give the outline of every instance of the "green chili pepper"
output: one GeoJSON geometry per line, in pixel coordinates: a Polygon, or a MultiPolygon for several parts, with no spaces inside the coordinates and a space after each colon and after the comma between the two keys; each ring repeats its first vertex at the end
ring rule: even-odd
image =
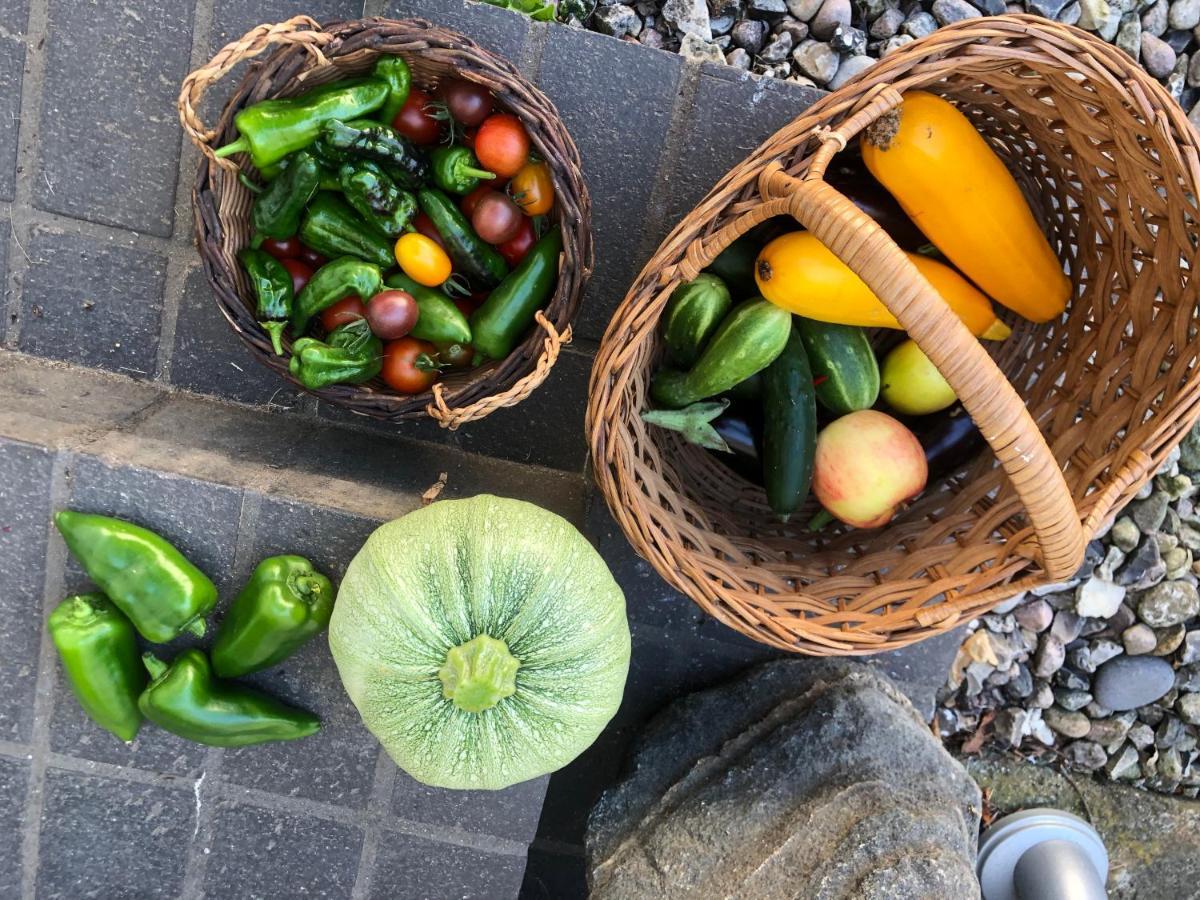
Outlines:
{"type": "Polygon", "coordinates": [[[469,193],[480,185],[481,180],[490,180],[497,177],[494,173],[480,168],[474,153],[467,147],[458,146],[454,147],[440,147],[430,151],[433,179],[438,187],[447,192],[463,195],[469,193]]]}
{"type": "Polygon", "coordinates": [[[382,55],[376,61],[373,72],[375,78],[386,83],[390,90],[387,98],[377,115],[381,122],[390,125],[407,100],[411,86],[411,71],[403,58],[395,55],[382,55]]]}
{"type": "Polygon", "coordinates": [[[293,305],[292,318],[293,335],[300,336],[304,334],[313,317],[347,296],[356,295],[365,302],[382,289],[382,278],[379,266],[352,257],[344,256],[330,262],[318,269],[302,290],[293,305]]]}
{"type": "Polygon", "coordinates": [[[329,579],[315,570],[311,562],[301,556],[283,555],[267,558],[259,563],[248,582],[234,600],[221,624],[211,651],[212,666],[220,677],[237,677],[278,664],[311,638],[327,627],[333,607],[334,591],[329,579]]]}
{"type": "Polygon", "coordinates": [[[215,156],[225,157],[238,152],[249,152],[253,164],[262,171],[286,156],[313,143],[320,133],[322,124],[328,121],[350,119],[368,114],[383,105],[390,93],[389,85],[377,79],[368,78],[357,80],[343,80],[324,85],[295,98],[264,100],[238,112],[233,120],[240,134],[237,140],[218,149],[215,156]]]}
{"type": "Polygon", "coordinates": [[[446,251],[453,263],[454,272],[464,275],[476,289],[497,285],[508,273],[508,266],[498,252],[479,237],[453,201],[444,192],[429,188],[418,191],[417,196],[420,207],[430,219],[443,240],[446,251]]]}
{"type": "Polygon", "coordinates": [[[262,250],[247,248],[239,252],[238,256],[249,277],[256,299],[256,312],[260,324],[270,337],[275,354],[282,355],[282,333],[292,312],[294,298],[292,278],[281,262],[262,250]]]}
{"type": "Polygon", "coordinates": [[[518,266],[488,297],[472,315],[470,321],[473,337],[473,346],[490,359],[502,359],[508,355],[533,322],[537,311],[545,304],[553,292],[558,272],[558,261],[562,246],[561,230],[553,228],[535,244],[518,266]]]}
{"type": "Polygon", "coordinates": [[[83,709],[94,722],[124,741],[133,741],[143,719],[136,700],[148,680],[139,659],[135,631],[132,622],[107,598],[98,592],[65,598],[49,616],[48,631],[58,651],[70,684],[83,709]]]}
{"type": "Polygon", "coordinates": [[[417,212],[416,200],[411,193],[401,190],[379,165],[368,160],[360,160],[355,162],[343,164],[338,173],[340,186],[347,200],[356,211],[380,231],[392,238],[397,238],[405,232],[417,212]]]}
{"type": "Polygon", "coordinates": [[[300,226],[299,237],[303,244],[330,259],[343,256],[353,256],[370,262],[385,269],[396,265],[392,240],[360,216],[344,201],[330,192],[322,191],[310,203],[300,226]]]}
{"type": "Polygon", "coordinates": [[[365,119],[350,121],[331,120],[323,124],[321,131],[322,151],[327,157],[344,163],[367,158],[378,163],[402,186],[416,188],[428,178],[429,162],[424,152],[390,126],[365,119]]]}
{"type": "Polygon", "coordinates": [[[53,518],[70,551],[81,563],[89,576],[130,620],[144,638],[155,643],[166,643],[185,631],[202,637],[205,629],[204,617],[218,601],[214,583],[191,563],[169,542],[146,529],[125,520],[62,509],[53,518]]]}
{"type": "Polygon", "coordinates": [[[417,322],[410,332],[410,336],[439,344],[471,344],[472,332],[467,319],[448,297],[440,291],[421,285],[403,273],[399,272],[388,277],[385,284],[389,287],[406,291],[415,299],[419,310],[417,322]]]}
{"type": "Polygon", "coordinates": [[[377,376],[382,368],[383,345],[381,340],[372,334],[366,319],[358,319],[336,329],[330,334],[327,342],[305,337],[296,341],[293,346],[293,354],[288,370],[306,389],[315,390],[339,383],[360,384],[377,376]]]}
{"type": "Polygon", "coordinates": [[[138,705],[145,717],[167,731],[190,740],[210,746],[231,747],[302,738],[319,730],[320,720],[309,712],[292,707],[258,691],[216,680],[208,660],[200,650],[190,649],[180,653],[169,666],[150,653],[143,654],[143,663],[153,679],[140,696],[138,705]]]}
{"type": "Polygon", "coordinates": [[[316,192],[321,181],[321,165],[309,151],[301,150],[289,156],[283,170],[254,201],[251,219],[254,230],[272,238],[282,239],[294,235],[297,231],[304,208],[316,192]]]}

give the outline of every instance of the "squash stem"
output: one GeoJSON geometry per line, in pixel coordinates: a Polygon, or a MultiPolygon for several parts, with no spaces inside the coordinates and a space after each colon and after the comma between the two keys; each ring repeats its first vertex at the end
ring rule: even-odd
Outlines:
{"type": "Polygon", "coordinates": [[[516,692],[515,676],[521,662],[512,656],[505,642],[486,635],[480,635],[451,649],[438,675],[443,684],[443,696],[451,701],[461,710],[471,713],[480,713],[496,705],[505,698],[516,692]]]}

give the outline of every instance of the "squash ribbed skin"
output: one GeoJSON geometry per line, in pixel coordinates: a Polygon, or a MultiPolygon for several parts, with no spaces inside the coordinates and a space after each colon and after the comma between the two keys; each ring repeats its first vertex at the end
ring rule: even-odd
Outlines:
{"type": "Polygon", "coordinates": [[[498,789],[551,772],[569,763],[592,743],[619,707],[630,662],[630,640],[624,596],[601,557],[578,531],[561,517],[522,501],[483,495],[468,499],[440,501],[378,528],[351,562],[340,588],[329,629],[330,646],[344,686],[368,727],[400,767],[417,780],[432,786],[467,789],[498,789]],[[438,673],[450,649],[482,634],[502,640],[519,663],[515,693],[480,713],[466,713],[444,697],[438,673]]]}
{"type": "Polygon", "coordinates": [[[1033,322],[1044,322],[1062,314],[1071,290],[1070,282],[1008,169],[966,117],[948,101],[925,91],[906,92],[897,120],[879,121],[860,138],[862,157],[869,171],[897,200],[908,216],[947,258],[991,298],[1033,322]]]}

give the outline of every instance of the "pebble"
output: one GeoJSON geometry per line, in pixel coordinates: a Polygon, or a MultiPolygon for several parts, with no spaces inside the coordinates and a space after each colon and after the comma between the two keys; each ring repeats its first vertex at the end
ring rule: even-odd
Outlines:
{"type": "Polygon", "coordinates": [[[870,36],[880,40],[885,40],[897,34],[904,21],[904,15],[898,8],[888,8],[871,23],[869,30],[870,36]]]}
{"type": "Polygon", "coordinates": [[[863,55],[854,55],[846,58],[840,63],[836,75],[829,82],[830,89],[835,90],[841,87],[852,78],[874,65],[877,61],[874,57],[863,55]]]}
{"type": "Polygon", "coordinates": [[[596,8],[593,20],[598,31],[616,37],[623,37],[627,35],[637,36],[642,30],[642,20],[630,6],[618,3],[610,6],[596,8]]]}
{"type": "Polygon", "coordinates": [[[1141,61],[1146,70],[1153,76],[1157,78],[1163,78],[1170,74],[1176,62],[1176,52],[1162,39],[1152,34],[1143,33],[1141,37],[1141,61]]]}
{"type": "Polygon", "coordinates": [[[1054,680],[1057,685],[1070,690],[1090,690],[1090,680],[1079,673],[1069,668],[1061,668],[1054,675],[1054,680]]]}
{"type": "Polygon", "coordinates": [[[747,10],[752,16],[759,17],[767,17],[771,18],[786,15],[787,9],[784,0],[748,0],[747,5],[747,10]]]}
{"type": "Polygon", "coordinates": [[[1188,665],[1195,662],[1200,661],[1200,631],[1194,631],[1186,633],[1183,643],[1183,648],[1179,657],[1179,663],[1182,665],[1188,665]]]}
{"type": "Polygon", "coordinates": [[[1052,691],[1054,699],[1060,707],[1069,711],[1078,711],[1092,702],[1094,696],[1086,691],[1072,690],[1060,688],[1052,691]]]}
{"type": "Polygon", "coordinates": [[[1150,534],[1127,560],[1116,580],[1118,584],[1136,590],[1144,590],[1162,581],[1166,574],[1166,565],[1161,554],[1159,541],[1156,536],[1150,534]]]}
{"type": "Polygon", "coordinates": [[[1174,672],[1170,664],[1159,658],[1148,656],[1119,656],[1106,663],[1097,670],[1092,682],[1092,690],[1096,702],[1115,711],[1127,710],[1145,706],[1161,698],[1172,689],[1174,682],[1174,672]]]}
{"type": "Polygon", "coordinates": [[[1139,749],[1144,749],[1150,746],[1154,743],[1154,733],[1152,728],[1148,725],[1142,722],[1136,722],[1128,728],[1127,738],[1133,745],[1139,749]]]}
{"type": "Polygon", "coordinates": [[[785,0],[785,4],[789,13],[798,20],[804,22],[809,22],[822,6],[822,0],[785,0]]]}
{"type": "Polygon", "coordinates": [[[1039,646],[1034,658],[1032,670],[1033,674],[1042,678],[1048,678],[1061,668],[1065,660],[1065,647],[1062,641],[1046,633],[1039,642],[1039,646]]]}
{"type": "Polygon", "coordinates": [[[1154,631],[1149,626],[1142,623],[1138,623],[1126,629],[1121,635],[1126,654],[1133,656],[1151,653],[1157,645],[1157,637],[1154,631]]]}
{"type": "Polygon", "coordinates": [[[1030,709],[1045,709],[1050,707],[1055,702],[1055,694],[1050,686],[1046,681],[1036,682],[1033,692],[1026,704],[1030,709]]]}
{"type": "Polygon", "coordinates": [[[1138,709],[1137,714],[1139,719],[1151,727],[1156,727],[1162,722],[1166,714],[1162,708],[1152,705],[1147,705],[1138,709]]]}
{"type": "Polygon", "coordinates": [[[1022,663],[1018,665],[1016,673],[1012,675],[1007,684],[1005,690],[1006,695],[1015,701],[1023,700],[1032,694],[1034,686],[1033,678],[1028,666],[1022,663]]]}
{"type": "Polygon", "coordinates": [[[1141,537],[1140,530],[1129,516],[1120,516],[1113,525],[1109,533],[1109,537],[1113,544],[1127,553],[1132,551],[1137,547],[1141,537]]]}
{"type": "Polygon", "coordinates": [[[1008,707],[998,712],[993,720],[993,732],[996,740],[1011,747],[1019,746],[1023,737],[1027,734],[1027,726],[1031,712],[1017,707],[1008,707]]]}
{"type": "Polygon", "coordinates": [[[768,29],[767,23],[761,20],[749,19],[743,19],[733,26],[731,33],[732,42],[735,47],[743,49],[752,54],[758,53],[764,45],[768,29]]]}
{"type": "Polygon", "coordinates": [[[1137,621],[1135,611],[1127,604],[1122,604],[1114,614],[1105,621],[1106,626],[1105,631],[1105,636],[1116,638],[1126,629],[1137,621]]]}
{"type": "Polygon", "coordinates": [[[1194,586],[1184,581],[1168,581],[1151,588],[1138,599],[1137,610],[1139,618],[1148,625],[1157,628],[1173,626],[1182,623],[1195,616],[1200,610],[1200,596],[1194,586]]]}
{"type": "Polygon", "coordinates": [[[830,39],[829,43],[832,48],[840,53],[855,55],[861,55],[865,53],[867,40],[866,33],[859,29],[849,26],[839,26],[830,39]]]}
{"type": "Polygon", "coordinates": [[[1114,718],[1104,718],[1089,721],[1089,730],[1085,736],[1090,740],[1107,748],[1119,743],[1125,739],[1130,729],[1130,723],[1114,718]]]}
{"type": "Polygon", "coordinates": [[[1112,715],[1113,711],[1094,700],[1085,707],[1084,712],[1092,719],[1103,719],[1112,715]]]}
{"type": "Polygon", "coordinates": [[[1200,724],[1200,694],[1194,693],[1185,694],[1178,698],[1175,705],[1175,710],[1183,721],[1192,725],[1200,724]]]}
{"type": "Polygon", "coordinates": [[[1065,645],[1070,643],[1078,638],[1082,629],[1083,619],[1078,615],[1068,610],[1061,610],[1055,614],[1049,633],[1065,645]]]}
{"type": "Polygon", "coordinates": [[[1057,17],[1060,22],[1066,25],[1076,25],[1079,20],[1081,12],[1081,8],[1079,0],[1075,0],[1067,5],[1057,17]]]}
{"type": "Polygon", "coordinates": [[[1064,759],[1070,764],[1078,768],[1089,770],[1095,770],[1104,766],[1108,758],[1100,744],[1085,740],[1079,740],[1065,747],[1063,751],[1064,759]]]}
{"type": "Polygon", "coordinates": [[[851,22],[851,5],[850,0],[823,0],[820,8],[810,22],[810,29],[813,36],[822,41],[827,40],[831,37],[839,25],[849,26],[851,22]]]}
{"type": "Polygon", "coordinates": [[[1036,598],[1031,601],[1015,609],[1012,614],[1020,626],[1034,632],[1042,632],[1050,626],[1054,616],[1054,612],[1048,603],[1043,598],[1036,598]]]}
{"type": "Polygon", "coordinates": [[[1181,779],[1183,772],[1182,760],[1179,751],[1174,748],[1170,748],[1161,752],[1155,768],[1158,776],[1166,782],[1177,782],[1181,779]]]}
{"type": "MultiPolygon", "coordinates": [[[[965,0],[934,0],[932,8],[933,17],[942,25],[947,25],[970,18],[983,16],[981,12],[965,0]]],[[[1032,3],[1038,0],[1031,0],[1032,3]]]]}
{"type": "Polygon", "coordinates": [[[1168,19],[1169,28],[1177,30],[1188,30],[1200,25],[1200,0],[1176,0],[1171,4],[1168,19]]]}
{"type": "Polygon", "coordinates": [[[979,9],[986,15],[998,15],[1003,14],[1006,10],[1006,5],[1004,0],[976,0],[971,4],[979,9]]]}
{"type": "Polygon", "coordinates": [[[1092,724],[1082,712],[1064,710],[1055,706],[1042,711],[1043,720],[1053,731],[1067,738],[1076,739],[1088,736],[1092,724]]]}
{"type": "MultiPolygon", "coordinates": [[[[1137,502],[1131,506],[1133,520],[1143,533],[1152,533],[1159,530],[1164,522],[1170,498],[1163,492],[1154,492],[1145,499],[1137,502]]],[[[1124,50],[1136,60],[1140,51],[1141,23],[1134,15],[1123,21],[1117,36],[1117,46],[1124,50]],[[1122,35],[1124,35],[1125,44],[1122,44],[1122,35]]]]}
{"type": "Polygon", "coordinates": [[[787,59],[793,48],[793,36],[788,32],[784,31],[774,36],[764,47],[759,55],[760,59],[769,63],[780,63],[787,59]]]}
{"type": "Polygon", "coordinates": [[[735,48],[726,55],[725,60],[728,65],[745,70],[749,70],[752,64],[752,60],[749,53],[745,49],[739,48],[735,48]]]}
{"type": "Polygon", "coordinates": [[[807,40],[792,52],[793,63],[805,74],[819,84],[829,82],[837,72],[839,64],[838,54],[827,44],[816,40],[807,40]]]}
{"type": "Polygon", "coordinates": [[[723,36],[731,33],[733,27],[736,21],[735,16],[726,14],[715,17],[710,17],[710,27],[714,36],[723,36]]]}
{"type": "Polygon", "coordinates": [[[777,34],[787,33],[791,35],[793,41],[792,46],[796,46],[804,40],[809,37],[809,27],[805,22],[789,21],[784,20],[773,32],[777,34]]]}
{"type": "Polygon", "coordinates": [[[1179,625],[1164,629],[1156,630],[1157,639],[1156,646],[1152,652],[1154,656],[1167,656],[1175,652],[1183,642],[1186,634],[1185,626],[1179,625]]]}
{"type": "Polygon", "coordinates": [[[1106,22],[1110,14],[1108,0],[1080,0],[1081,11],[1078,26],[1088,31],[1096,31],[1106,22]]]}
{"type": "Polygon", "coordinates": [[[938,27],[937,21],[928,12],[918,11],[909,16],[901,28],[903,33],[917,39],[933,33],[938,27]]]}
{"type": "Polygon", "coordinates": [[[705,40],[694,33],[685,33],[681,41],[679,52],[683,57],[701,62],[707,62],[724,63],[724,53],[718,44],[711,41],[705,40]]]}
{"type": "Polygon", "coordinates": [[[1075,595],[1074,608],[1077,615],[1101,618],[1108,618],[1114,614],[1125,598],[1126,587],[1093,576],[1078,587],[1075,595]]]}
{"type": "Polygon", "coordinates": [[[1091,673],[1095,672],[1098,667],[1110,660],[1122,654],[1123,650],[1122,646],[1110,640],[1101,639],[1071,651],[1071,657],[1072,665],[1083,671],[1091,673]]]}
{"type": "Polygon", "coordinates": [[[1121,750],[1106,761],[1105,770],[1109,778],[1113,780],[1133,780],[1141,775],[1139,755],[1137,749],[1130,744],[1126,744],[1121,750]]]}
{"type": "MultiPolygon", "coordinates": [[[[1193,53],[1187,70],[1186,83],[1188,87],[1200,87],[1200,52],[1193,53]]],[[[1188,526],[1187,530],[1192,531],[1196,530],[1188,526]]]]}
{"type": "Polygon", "coordinates": [[[685,35],[690,34],[706,42],[711,41],[712,36],[708,7],[705,0],[666,0],[662,7],[662,18],[679,32],[685,35]]]}
{"type": "Polygon", "coordinates": [[[1141,23],[1143,35],[1148,33],[1154,36],[1160,36],[1166,31],[1169,5],[1167,0],[1157,0],[1141,15],[1141,23]]]}
{"type": "Polygon", "coordinates": [[[1116,580],[1115,572],[1125,561],[1126,556],[1124,552],[1115,546],[1109,546],[1103,559],[1094,570],[1094,574],[1101,579],[1112,582],[1116,580]]]}
{"type": "Polygon", "coordinates": [[[638,40],[643,45],[655,49],[660,49],[664,47],[665,42],[662,33],[655,28],[644,28],[638,40]]]}

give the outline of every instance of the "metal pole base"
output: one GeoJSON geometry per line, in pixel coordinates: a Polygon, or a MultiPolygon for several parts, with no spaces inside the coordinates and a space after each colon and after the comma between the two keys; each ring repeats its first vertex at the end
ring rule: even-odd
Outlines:
{"type": "Polygon", "coordinates": [[[1038,808],[1012,814],[994,823],[982,836],[977,861],[977,869],[983,900],[1106,900],[1105,884],[1108,870],[1108,855],[1100,836],[1090,824],[1075,815],[1056,809],[1038,808]]]}

